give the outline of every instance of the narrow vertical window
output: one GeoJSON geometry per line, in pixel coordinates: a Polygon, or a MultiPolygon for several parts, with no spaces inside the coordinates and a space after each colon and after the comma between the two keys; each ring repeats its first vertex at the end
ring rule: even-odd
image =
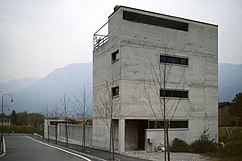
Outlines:
{"type": "Polygon", "coordinates": [[[118,56],[119,50],[117,50],[111,54],[111,59],[112,63],[113,63],[119,60],[118,56]]]}
{"type": "Polygon", "coordinates": [[[113,87],[112,90],[112,96],[114,97],[119,96],[119,86],[115,87],[113,87]]]}

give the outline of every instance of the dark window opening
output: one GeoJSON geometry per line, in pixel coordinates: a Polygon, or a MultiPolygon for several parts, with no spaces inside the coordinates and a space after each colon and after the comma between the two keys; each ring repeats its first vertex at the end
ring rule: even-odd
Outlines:
{"type": "Polygon", "coordinates": [[[188,31],[188,28],[189,24],[187,23],[182,22],[173,20],[151,16],[138,13],[131,12],[127,11],[123,11],[123,19],[125,20],[132,21],[140,23],[143,23],[151,25],[164,27],[167,28],[175,29],[177,30],[188,31]]]}
{"type": "MultiPolygon", "coordinates": [[[[168,121],[167,124],[168,122],[168,127],[171,128],[188,128],[188,121],[168,121]]],[[[160,129],[164,128],[164,121],[149,121],[149,129],[160,129]]]]}
{"type": "Polygon", "coordinates": [[[164,121],[149,121],[149,129],[163,128],[164,128],[164,121]]]}
{"type": "Polygon", "coordinates": [[[188,121],[170,121],[170,128],[188,128],[188,121]]]}
{"type": "Polygon", "coordinates": [[[114,62],[119,60],[118,57],[119,50],[116,51],[111,54],[111,61],[114,62]]]}
{"type": "Polygon", "coordinates": [[[173,97],[184,98],[188,98],[188,91],[180,90],[162,90],[161,88],[160,93],[160,97],[173,97]]]}
{"type": "Polygon", "coordinates": [[[156,128],[164,128],[164,121],[156,121],[156,128]]]}
{"type": "Polygon", "coordinates": [[[184,65],[188,65],[188,58],[181,58],[177,57],[169,56],[160,55],[160,62],[163,63],[179,64],[184,65]]]}
{"type": "Polygon", "coordinates": [[[118,87],[113,87],[112,90],[112,96],[114,97],[119,95],[119,87],[117,86],[118,87]]]}
{"type": "Polygon", "coordinates": [[[154,129],[155,127],[155,121],[149,121],[149,129],[154,129]]]}
{"type": "Polygon", "coordinates": [[[184,58],[180,58],[180,64],[184,65],[188,65],[188,59],[184,58]]]}

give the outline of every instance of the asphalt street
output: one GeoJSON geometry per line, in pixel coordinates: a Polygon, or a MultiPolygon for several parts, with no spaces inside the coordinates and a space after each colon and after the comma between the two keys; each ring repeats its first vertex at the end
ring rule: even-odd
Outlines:
{"type": "Polygon", "coordinates": [[[54,147],[49,146],[43,143],[38,142],[29,137],[22,135],[13,135],[11,136],[5,136],[6,148],[6,153],[4,156],[0,157],[0,161],[68,161],[91,161],[86,158],[78,154],[73,153],[66,151],[63,149],[57,149],[54,147]]]}

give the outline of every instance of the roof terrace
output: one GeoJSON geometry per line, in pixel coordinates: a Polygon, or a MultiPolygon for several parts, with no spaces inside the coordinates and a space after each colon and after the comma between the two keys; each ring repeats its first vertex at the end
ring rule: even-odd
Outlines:
{"type": "Polygon", "coordinates": [[[96,31],[93,36],[93,50],[95,50],[101,46],[108,41],[108,22],[106,22],[103,26],[96,31]]]}

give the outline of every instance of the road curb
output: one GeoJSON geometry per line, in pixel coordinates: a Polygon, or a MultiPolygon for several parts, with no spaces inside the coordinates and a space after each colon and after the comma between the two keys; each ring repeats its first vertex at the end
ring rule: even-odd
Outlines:
{"type": "Polygon", "coordinates": [[[3,154],[0,155],[0,157],[4,156],[6,153],[6,151],[5,140],[3,136],[3,154]]]}
{"type": "Polygon", "coordinates": [[[31,137],[26,137],[32,139],[37,142],[51,146],[65,150],[70,152],[73,153],[84,156],[88,158],[93,159],[99,161],[108,161],[103,159],[84,153],[71,149],[60,146],[53,145],[45,142],[43,142],[39,140],[35,139],[31,137]]]}
{"type": "Polygon", "coordinates": [[[89,158],[94,159],[98,161],[107,161],[107,160],[93,156],[88,154],[84,153],[71,149],[67,148],[62,148],[64,149],[72,152],[75,153],[82,155],[89,158]]]}

